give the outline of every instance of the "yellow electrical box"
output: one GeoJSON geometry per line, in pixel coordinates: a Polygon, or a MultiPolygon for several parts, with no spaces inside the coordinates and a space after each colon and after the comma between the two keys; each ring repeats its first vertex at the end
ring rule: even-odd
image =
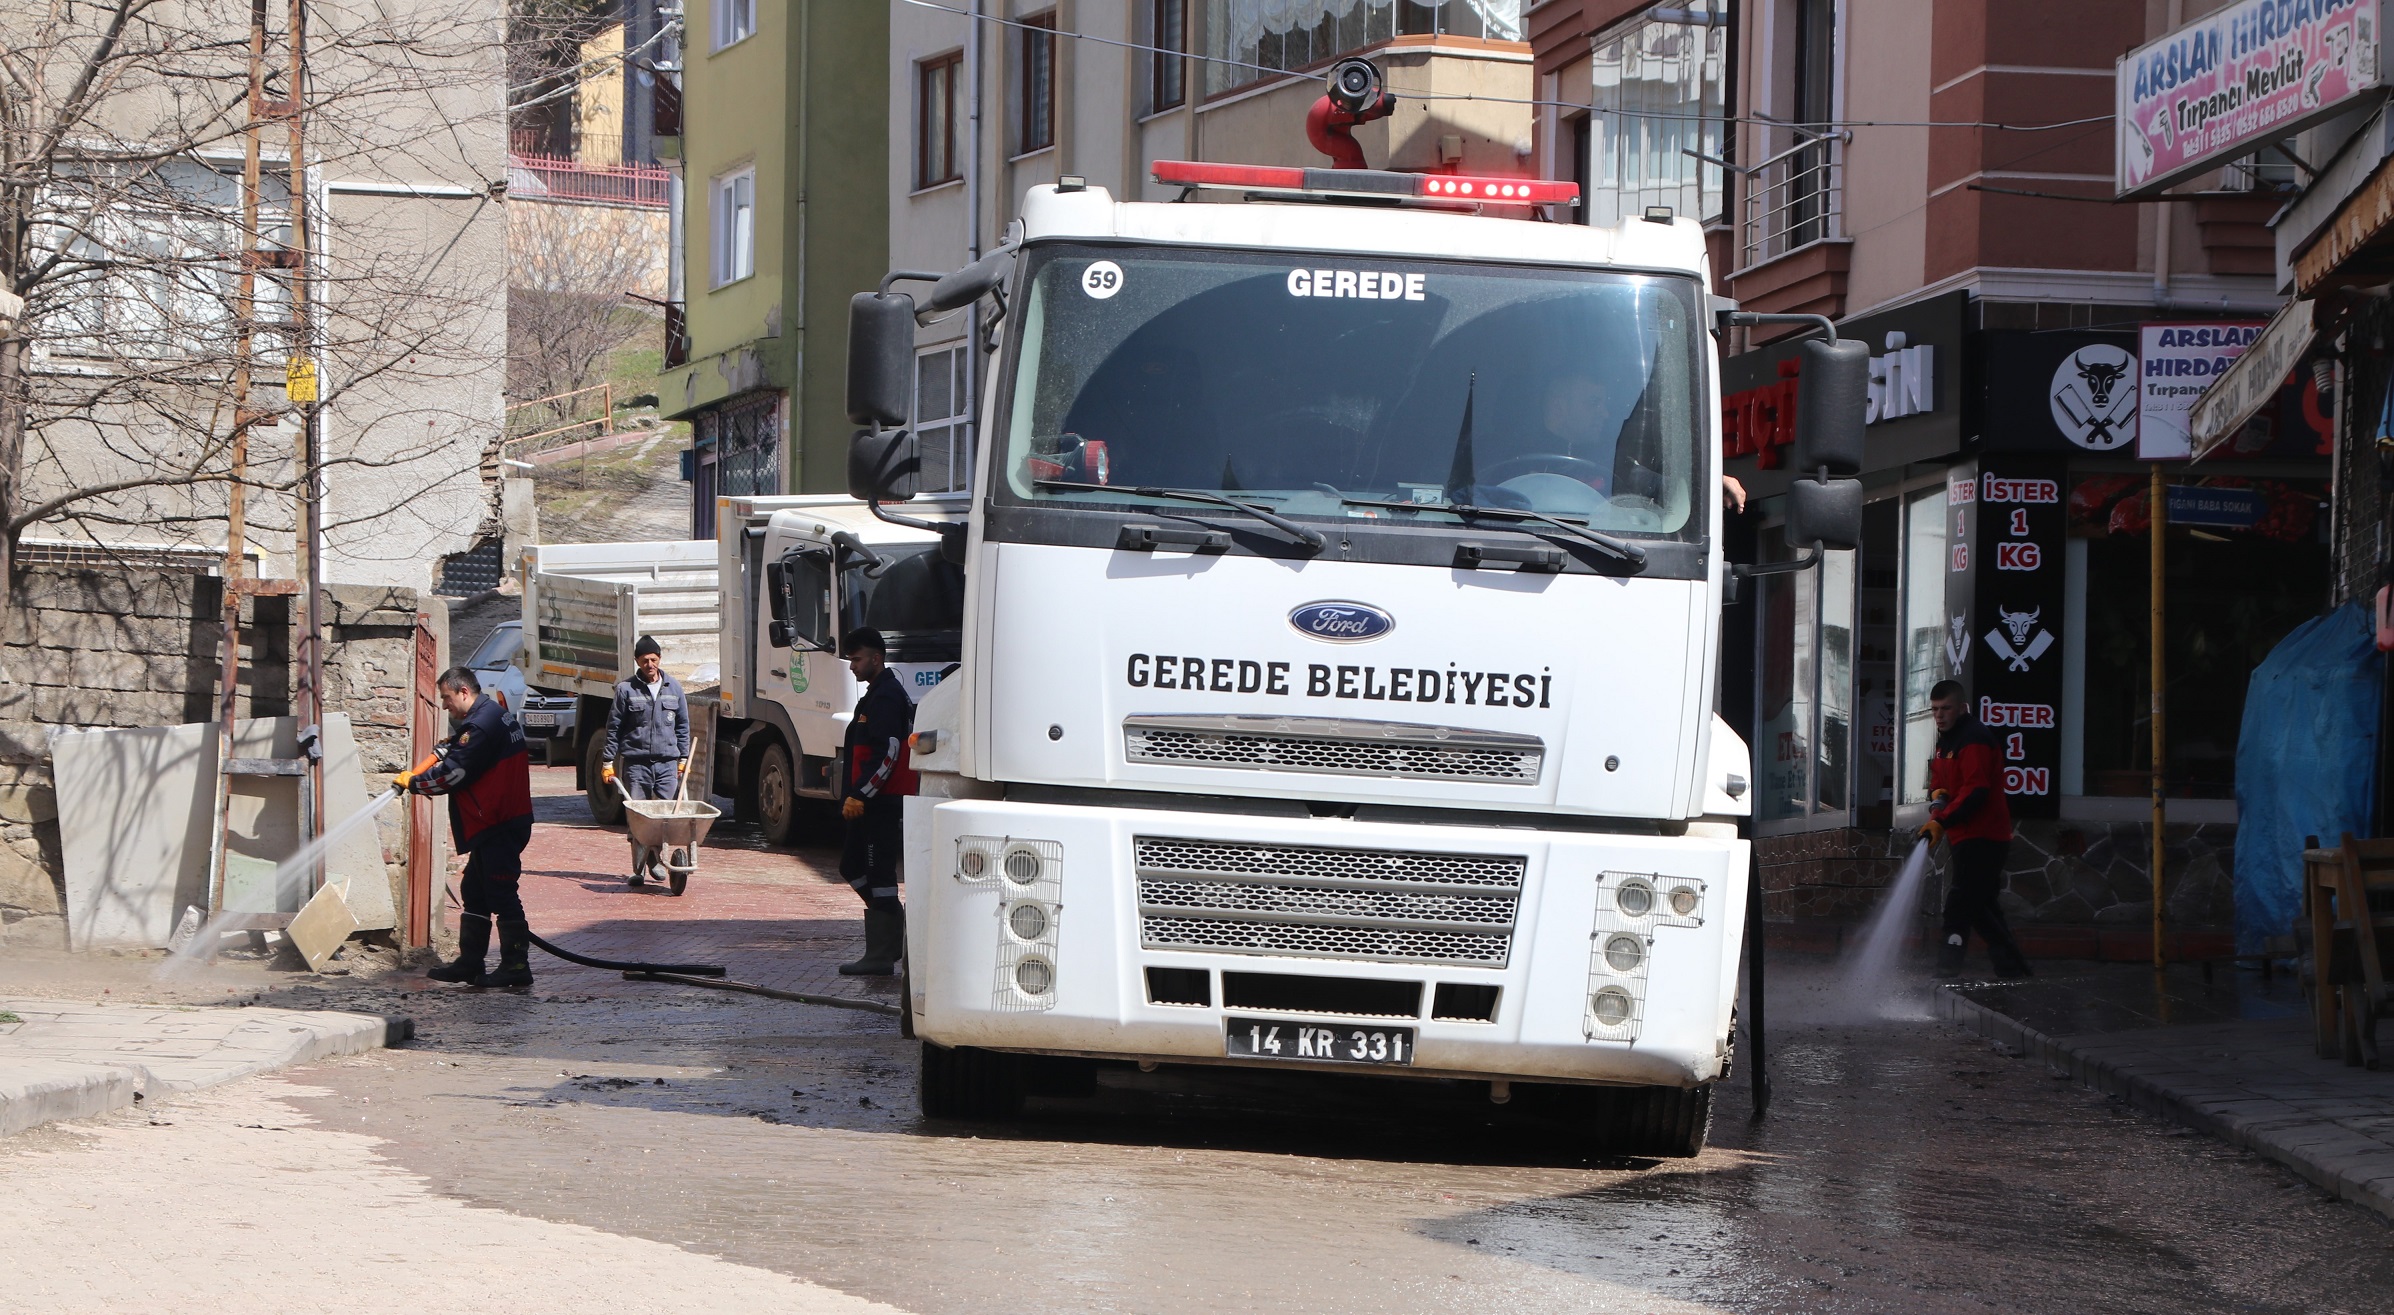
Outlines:
{"type": "Polygon", "coordinates": [[[288,400],[293,403],[313,403],[319,400],[319,391],[317,367],[312,358],[294,355],[287,364],[286,391],[288,400]]]}

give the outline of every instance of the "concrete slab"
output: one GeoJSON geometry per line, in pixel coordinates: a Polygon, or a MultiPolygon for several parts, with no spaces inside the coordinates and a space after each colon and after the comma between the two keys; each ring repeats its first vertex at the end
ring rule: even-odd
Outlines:
{"type": "MultiPolygon", "coordinates": [[[[164,948],[184,907],[209,905],[207,864],[218,728],[210,722],[184,725],[60,733],[52,742],[71,944],[78,950],[99,947],[164,948]]],[[[296,778],[242,777],[235,780],[230,806],[230,848],[250,861],[227,901],[274,904],[244,911],[297,913],[306,883],[255,877],[257,864],[275,865],[298,850],[296,778]]],[[[325,859],[328,878],[348,879],[350,906],[365,930],[396,926],[378,833],[365,826],[337,843],[325,859]]],[[[326,816],[341,819],[364,807],[369,797],[348,717],[337,713],[324,718],[326,816]]],[[[242,757],[292,757],[298,753],[295,717],[244,720],[238,727],[234,751],[242,757]]]]}
{"type": "Polygon", "coordinates": [[[0,1011],[21,1020],[0,1033],[0,1136],[55,1119],[85,1117],[129,1105],[140,1097],[198,1089],[276,1069],[399,1043],[412,1034],[412,1023],[404,1017],[338,1012],[214,1006],[161,1009],[151,1006],[70,1003],[38,999],[0,998],[0,1011]]]}

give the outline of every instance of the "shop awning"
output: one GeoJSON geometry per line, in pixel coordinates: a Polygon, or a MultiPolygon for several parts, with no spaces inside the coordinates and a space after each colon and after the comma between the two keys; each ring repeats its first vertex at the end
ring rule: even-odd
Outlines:
{"type": "Polygon", "coordinates": [[[2191,459],[2199,460],[2228,440],[2274,396],[2311,345],[2316,333],[2313,300],[2301,299],[2291,301],[2272,318],[2257,340],[2220,375],[2196,402],[2189,415],[2191,459]]]}

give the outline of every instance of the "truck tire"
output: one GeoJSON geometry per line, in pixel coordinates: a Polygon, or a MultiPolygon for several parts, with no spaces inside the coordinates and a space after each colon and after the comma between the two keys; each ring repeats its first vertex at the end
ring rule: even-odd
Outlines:
{"type": "Polygon", "coordinates": [[[1019,1115],[1025,1094],[1018,1056],[967,1047],[947,1048],[923,1041],[919,1086],[922,1113],[928,1118],[980,1121],[1003,1121],[1019,1115]]]}
{"type": "Polygon", "coordinates": [[[1609,1153],[1644,1158],[1691,1158],[1701,1153],[1708,1137],[1712,1083],[1690,1089],[1653,1087],[1616,1090],[1608,1093],[1609,1117],[1600,1124],[1609,1153]]]}
{"type": "Polygon", "coordinates": [[[617,787],[602,780],[603,754],[605,743],[603,735],[593,733],[585,741],[583,753],[583,776],[589,809],[594,821],[603,826],[613,826],[621,823],[623,817],[622,796],[617,787]]]}
{"type": "Polygon", "coordinates": [[[773,845],[791,845],[799,831],[800,811],[791,756],[787,748],[777,741],[766,745],[759,757],[755,780],[756,814],[763,839],[773,845]]]}

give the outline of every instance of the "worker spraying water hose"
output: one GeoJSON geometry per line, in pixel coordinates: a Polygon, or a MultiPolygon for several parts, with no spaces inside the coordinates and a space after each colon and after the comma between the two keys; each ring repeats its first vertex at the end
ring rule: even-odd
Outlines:
{"type": "Polygon", "coordinates": [[[459,928],[459,958],[426,973],[434,980],[486,987],[529,987],[533,981],[527,957],[531,945],[571,962],[616,971],[721,977],[725,970],[719,965],[634,963],[596,959],[568,952],[532,934],[517,889],[533,822],[528,747],[517,720],[500,701],[482,692],[473,669],[453,666],[439,678],[440,699],[458,728],[423,760],[393,778],[394,788],[419,795],[448,797],[454,843],[468,856],[459,890],[464,907],[459,928]],[[495,923],[500,945],[500,963],[494,972],[483,967],[495,923]]]}
{"type": "Polygon", "coordinates": [[[464,907],[459,932],[459,958],[429,971],[431,979],[477,986],[529,987],[533,980],[528,961],[530,935],[518,889],[523,851],[530,839],[533,820],[528,748],[517,718],[498,700],[482,692],[476,673],[462,665],[443,672],[438,683],[440,700],[455,722],[456,731],[421,762],[392,778],[395,786],[420,795],[447,795],[454,843],[468,857],[459,888],[464,907]],[[495,922],[500,944],[499,968],[486,973],[484,964],[495,922]]]}
{"type": "Polygon", "coordinates": [[[1959,681],[1943,680],[1932,687],[1930,705],[1938,736],[1929,768],[1932,808],[1919,836],[1928,846],[1946,840],[1953,856],[1953,873],[1945,906],[1937,969],[1944,976],[1956,975],[1963,966],[1969,933],[1975,931],[1986,942],[1997,973],[2010,977],[2030,976],[2030,969],[2011,934],[2000,905],[2004,864],[2014,834],[2003,782],[2001,755],[1996,739],[1969,711],[1966,692],[1959,681]]]}

